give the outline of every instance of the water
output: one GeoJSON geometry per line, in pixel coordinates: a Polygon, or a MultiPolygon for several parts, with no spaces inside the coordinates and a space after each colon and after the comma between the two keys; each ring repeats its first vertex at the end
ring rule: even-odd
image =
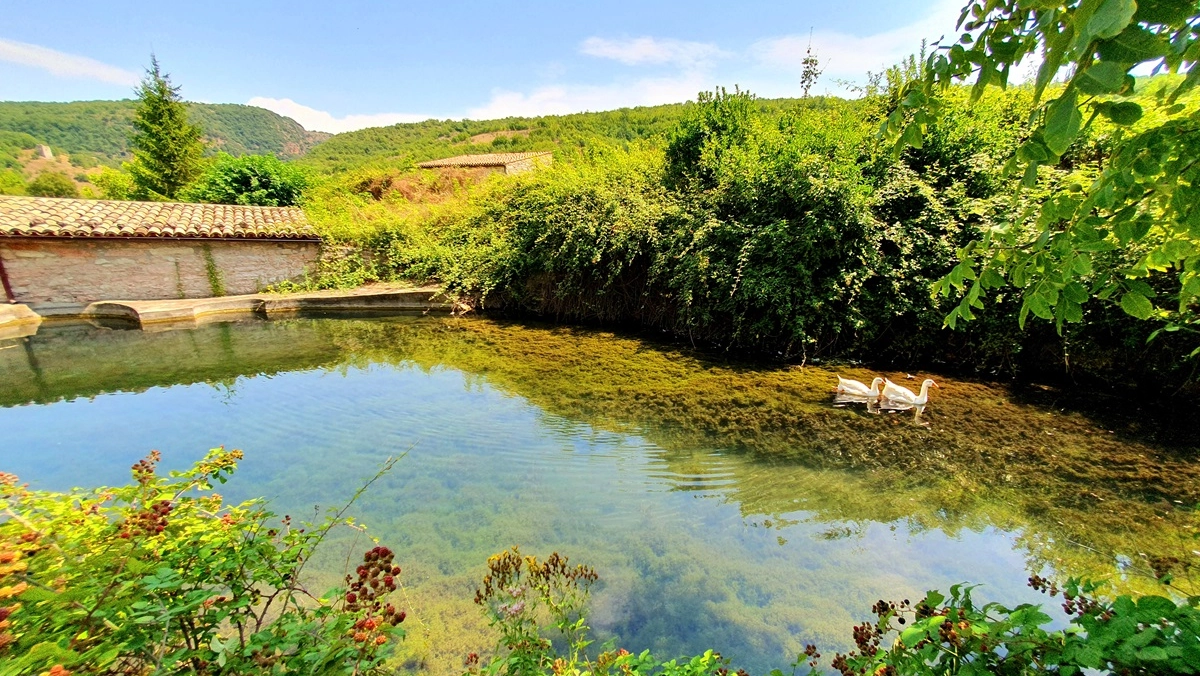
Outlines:
{"type": "MultiPolygon", "coordinates": [[[[1200,467],[1194,447],[1155,446],[1128,426],[1018,401],[1001,387],[943,379],[922,420],[829,405],[833,371],[725,363],[628,337],[598,332],[467,319],[404,317],[372,320],[318,319],[236,323],[157,333],[71,325],[45,326],[33,337],[0,341],[0,468],[46,490],[125,482],[130,465],[152,448],[163,451],[165,467],[182,468],[217,444],[246,450],[235,480],[221,490],[230,500],[267,496],[276,511],[300,515],[344,501],[389,455],[408,454],[352,510],[373,535],[399,552],[408,620],[404,659],[435,674],[457,673],[464,655],[495,640],[471,599],[487,556],[514,544],[540,556],[556,550],[599,571],[591,619],[599,638],[669,656],[714,648],[755,673],[790,663],[808,641],[827,653],[848,647],[851,624],[866,618],[875,599],[917,598],[926,590],[971,580],[988,599],[1053,603],[1024,586],[1029,574],[1109,576],[1118,590],[1145,588],[1144,578],[1117,571],[1116,557],[1175,555],[1195,521],[1177,505],[1200,502],[1200,467]]],[[[320,559],[320,583],[337,579],[346,549],[365,545],[345,532],[320,559]]],[[[869,381],[867,371],[839,371],[869,381]]]]}

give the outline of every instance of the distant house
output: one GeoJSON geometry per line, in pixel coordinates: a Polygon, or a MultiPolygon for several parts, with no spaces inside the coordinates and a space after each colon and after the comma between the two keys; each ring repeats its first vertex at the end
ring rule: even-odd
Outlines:
{"type": "Polygon", "coordinates": [[[553,152],[545,151],[538,152],[503,153],[464,155],[420,163],[418,167],[425,169],[460,168],[471,169],[482,169],[492,172],[502,172],[506,174],[514,174],[532,170],[538,167],[551,164],[553,160],[553,152]]]}
{"type": "Polygon", "coordinates": [[[320,242],[300,209],[292,208],[0,196],[0,272],[7,301],[26,304],[39,314],[74,313],[96,300],[140,300],[205,297],[256,292],[270,284],[303,276],[317,260],[320,242]]]}

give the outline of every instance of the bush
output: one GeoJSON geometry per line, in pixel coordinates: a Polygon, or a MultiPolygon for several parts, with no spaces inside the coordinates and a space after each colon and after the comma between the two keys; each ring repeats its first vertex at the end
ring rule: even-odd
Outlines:
{"type": "Polygon", "coordinates": [[[23,175],[19,170],[11,169],[0,169],[0,195],[25,195],[27,186],[23,175]]]}
{"type": "Polygon", "coordinates": [[[378,546],[369,551],[345,589],[314,597],[302,585],[304,565],[332,527],[343,522],[342,512],[332,513],[320,524],[293,524],[288,516],[278,520],[259,500],[230,506],[211,490],[213,482],[226,482],[242,452],[215,449],[189,470],[163,477],[156,471],[157,452],[134,465],[131,486],[55,493],[28,490],[13,475],[0,475],[0,676],[67,670],[77,674],[131,674],[371,673],[389,656],[405,615],[387,602],[398,572],[390,551],[378,546]],[[376,577],[383,582],[373,588],[363,583],[376,577]]]}
{"type": "Polygon", "coordinates": [[[26,193],[33,196],[70,198],[79,196],[78,188],[72,179],[63,172],[47,172],[41,174],[28,184],[26,188],[26,193]]]}
{"type": "Polygon", "coordinates": [[[127,172],[114,169],[110,167],[103,167],[99,173],[90,177],[90,182],[99,188],[103,199],[112,200],[131,200],[136,190],[132,175],[127,172]]]}
{"type": "MultiPolygon", "coordinates": [[[[857,651],[835,656],[831,665],[844,676],[874,676],[978,674],[1147,674],[1200,674],[1200,598],[1194,596],[1180,603],[1155,594],[1141,597],[1120,596],[1108,603],[1088,596],[1096,587],[1071,581],[1063,591],[1063,609],[1072,617],[1067,628],[1051,630],[1052,618],[1034,604],[1008,608],[998,603],[975,604],[968,586],[954,585],[949,597],[933,590],[917,604],[878,601],[873,609],[878,620],[857,626],[854,632],[857,651]]],[[[1036,575],[1030,579],[1031,585],[1057,596],[1060,589],[1036,575]]]]}
{"type": "Polygon", "coordinates": [[[233,204],[257,206],[293,206],[298,204],[308,182],[307,174],[299,168],[281,161],[273,155],[251,155],[235,157],[222,152],[199,178],[184,191],[183,197],[190,201],[223,204],[233,204]]]}

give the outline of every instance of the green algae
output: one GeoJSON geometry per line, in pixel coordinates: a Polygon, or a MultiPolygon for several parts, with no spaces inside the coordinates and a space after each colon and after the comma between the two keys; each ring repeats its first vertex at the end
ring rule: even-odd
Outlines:
{"type": "MultiPolygon", "coordinates": [[[[734,470],[753,474],[774,463],[799,464],[817,474],[787,474],[788,483],[734,482],[734,497],[747,514],[779,515],[795,510],[794,495],[806,495],[803,507],[828,520],[908,521],[915,527],[955,531],[989,526],[1037,531],[1043,537],[1027,539],[1031,557],[1042,562],[1075,562],[1065,573],[1098,576],[1112,573],[1114,555],[1172,556],[1196,526],[1192,511],[1179,508],[1200,504],[1200,447],[1161,447],[1122,435],[1081,413],[1050,410],[1019,402],[1005,386],[937,377],[941,386],[919,425],[908,415],[871,415],[858,408],[832,408],[829,395],[837,373],[867,381],[876,373],[858,368],[767,366],[716,360],[691,351],[607,332],[468,319],[451,319],[398,329],[393,323],[337,325],[337,341],[362,361],[412,362],[427,369],[452,367],[526,399],[548,412],[614,431],[636,431],[665,449],[719,448],[743,452],[753,461],[734,470]],[[836,470],[836,481],[818,471],[836,470]]],[[[689,459],[664,455],[683,474],[689,459]]],[[[901,383],[907,374],[883,373],[901,383]]]]}

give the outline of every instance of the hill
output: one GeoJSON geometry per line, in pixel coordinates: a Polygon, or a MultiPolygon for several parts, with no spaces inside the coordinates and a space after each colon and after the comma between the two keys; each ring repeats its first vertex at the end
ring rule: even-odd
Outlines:
{"type": "MultiPolygon", "coordinates": [[[[0,132],[14,132],[26,134],[56,149],[70,153],[77,162],[88,163],[87,157],[98,163],[113,164],[129,155],[128,137],[132,129],[131,122],[136,104],[133,100],[58,103],[36,102],[0,102],[0,132]]],[[[212,148],[236,155],[273,153],[283,158],[299,157],[329,135],[321,132],[309,132],[293,120],[265,109],[245,105],[189,103],[190,118],[201,127],[212,148]]]]}
{"type": "MultiPolygon", "coordinates": [[[[495,152],[522,152],[534,150],[555,150],[585,146],[596,140],[622,142],[665,137],[693,103],[680,103],[608,111],[534,117],[515,117],[496,120],[430,120],[364,129],[335,135],[309,151],[300,162],[325,171],[336,172],[376,163],[404,166],[427,160],[472,153],[495,152]]],[[[806,99],[760,99],[755,102],[763,112],[779,111],[799,106],[821,106],[826,103],[822,98],[806,99]]]]}

